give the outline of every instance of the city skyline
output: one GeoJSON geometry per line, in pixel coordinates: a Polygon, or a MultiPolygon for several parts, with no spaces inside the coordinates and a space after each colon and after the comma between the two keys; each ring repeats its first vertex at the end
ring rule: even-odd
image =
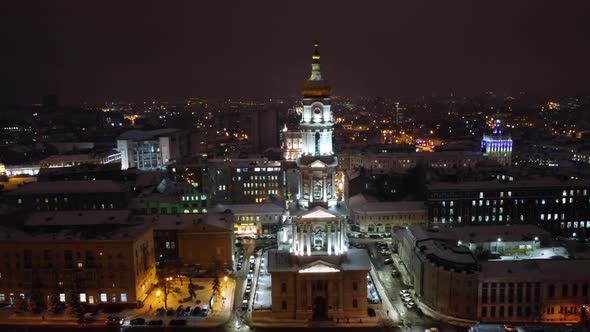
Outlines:
{"type": "Polygon", "coordinates": [[[0,55],[4,79],[0,86],[0,103],[37,103],[42,95],[57,94],[66,105],[117,99],[182,98],[193,96],[245,98],[265,98],[271,96],[296,96],[309,68],[306,51],[316,38],[320,41],[320,49],[326,61],[325,70],[336,95],[356,96],[445,95],[474,95],[487,90],[514,95],[521,91],[551,95],[588,93],[584,82],[590,71],[587,61],[590,49],[584,41],[583,16],[589,6],[583,2],[554,3],[522,1],[517,4],[510,3],[478,4],[459,2],[440,4],[393,4],[382,2],[364,6],[341,2],[282,4],[259,2],[253,5],[234,2],[212,4],[182,3],[138,6],[103,2],[99,5],[77,4],[67,2],[5,5],[2,27],[5,52],[0,55]]]}

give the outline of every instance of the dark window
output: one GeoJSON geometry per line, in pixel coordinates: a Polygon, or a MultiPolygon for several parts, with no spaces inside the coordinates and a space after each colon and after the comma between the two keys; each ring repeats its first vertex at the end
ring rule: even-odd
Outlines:
{"type": "Polygon", "coordinates": [[[357,299],[353,299],[352,304],[353,308],[357,308],[358,306],[358,304],[357,299]]]}
{"type": "Polygon", "coordinates": [[[64,253],[64,264],[66,268],[72,268],[73,266],[73,255],[71,250],[65,250],[64,253]]]}
{"type": "Polygon", "coordinates": [[[522,315],[522,307],[518,306],[517,309],[517,317],[523,316],[522,315]]]}
{"type": "Polygon", "coordinates": [[[508,308],[508,316],[512,317],[513,315],[513,308],[514,307],[510,306],[508,308]]]}
{"type": "Polygon", "coordinates": [[[568,286],[569,285],[566,284],[562,285],[562,294],[561,294],[563,297],[568,296],[568,286]]]}
{"type": "Polygon", "coordinates": [[[488,301],[488,283],[483,283],[482,290],[482,303],[487,303],[488,301]]]}
{"type": "MultiPolygon", "coordinates": [[[[492,283],[491,286],[491,296],[490,294],[491,299],[491,303],[496,303],[497,297],[497,288],[496,283],[492,283]]],[[[494,316],[493,314],[492,316],[494,316]]]]}
{"type": "Polygon", "coordinates": [[[505,301],[505,283],[500,283],[500,288],[499,301],[500,303],[504,303],[505,301]]]}
{"type": "Polygon", "coordinates": [[[496,313],[496,308],[495,306],[491,306],[490,309],[490,317],[495,317],[496,313]]]}
{"type": "Polygon", "coordinates": [[[26,269],[28,269],[32,268],[32,251],[30,250],[24,250],[23,255],[24,262],[24,266],[22,266],[26,269]]]}
{"type": "Polygon", "coordinates": [[[358,288],[358,283],[355,281],[353,281],[352,286],[352,287],[355,292],[358,288]]]}
{"type": "Polygon", "coordinates": [[[283,293],[287,292],[287,284],[283,282],[281,285],[281,292],[283,292],[283,293]]]}
{"type": "Polygon", "coordinates": [[[588,294],[588,284],[584,284],[582,287],[582,296],[587,296],[588,294]]]}
{"type": "Polygon", "coordinates": [[[483,306],[485,307],[482,307],[481,312],[481,317],[486,317],[487,315],[487,307],[483,306]]]}
{"type": "Polygon", "coordinates": [[[572,296],[578,296],[578,285],[576,284],[575,283],[572,287],[572,296]]]}
{"type": "Polygon", "coordinates": [[[552,297],[555,296],[555,286],[552,284],[548,286],[548,297],[552,297]]]}
{"type": "Polygon", "coordinates": [[[281,306],[282,310],[287,310],[287,303],[286,301],[282,301],[281,306]]]}
{"type": "Polygon", "coordinates": [[[504,317],[504,306],[500,306],[499,309],[499,315],[500,317],[504,317]]]}

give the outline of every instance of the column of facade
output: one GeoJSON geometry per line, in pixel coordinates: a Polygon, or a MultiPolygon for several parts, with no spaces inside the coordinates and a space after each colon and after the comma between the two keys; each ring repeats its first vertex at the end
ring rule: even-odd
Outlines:
{"type": "Polygon", "coordinates": [[[309,201],[310,203],[313,202],[313,194],[314,190],[313,185],[313,173],[311,173],[310,176],[309,194],[309,201]]]}
{"type": "Polygon", "coordinates": [[[299,225],[299,243],[298,247],[299,255],[303,255],[304,253],[304,225],[299,225]]]}
{"type": "Polygon", "coordinates": [[[327,200],[327,179],[326,174],[323,174],[322,181],[322,189],[323,201],[326,202],[327,200]]]}
{"type": "Polygon", "coordinates": [[[332,234],[331,230],[332,226],[331,222],[329,222],[326,224],[327,244],[327,251],[328,255],[330,255],[332,254],[332,250],[331,246],[332,244],[332,240],[331,238],[332,234]]]}
{"type": "Polygon", "coordinates": [[[335,252],[338,256],[340,253],[340,249],[338,240],[339,236],[339,231],[338,223],[335,224],[334,241],[335,252]]]}
{"type": "Polygon", "coordinates": [[[297,244],[298,238],[297,229],[297,225],[296,223],[292,221],[292,242],[291,246],[293,250],[291,251],[295,254],[299,253],[298,252],[298,248],[297,244]]]}
{"type": "Polygon", "coordinates": [[[336,198],[335,183],[335,173],[332,173],[331,176],[331,194],[332,198],[336,198]]]}
{"type": "Polygon", "coordinates": [[[311,237],[313,232],[311,228],[311,224],[307,224],[307,256],[311,256],[311,237]]]}
{"type": "Polygon", "coordinates": [[[306,309],[308,308],[312,308],[312,295],[311,293],[312,289],[311,284],[312,280],[306,279],[305,282],[306,282],[307,290],[307,305],[306,309]]]}
{"type": "Polygon", "coordinates": [[[296,282],[296,294],[295,292],[296,300],[296,310],[299,310],[301,307],[301,299],[302,295],[301,290],[301,279],[297,279],[296,282]]]}

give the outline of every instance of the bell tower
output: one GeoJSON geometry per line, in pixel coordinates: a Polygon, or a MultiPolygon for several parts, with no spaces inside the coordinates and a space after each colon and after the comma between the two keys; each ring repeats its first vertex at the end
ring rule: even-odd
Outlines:
{"type": "Polygon", "coordinates": [[[330,99],[331,89],[326,81],[322,76],[320,69],[320,55],[317,40],[314,45],[314,51],[312,55],[311,75],[304,84],[302,90],[302,102],[303,110],[300,124],[302,139],[302,152],[297,161],[301,176],[300,181],[300,191],[299,203],[303,206],[309,208],[316,206],[330,207],[336,205],[335,180],[335,172],[338,162],[333,150],[332,142],[333,124],[330,99]]]}

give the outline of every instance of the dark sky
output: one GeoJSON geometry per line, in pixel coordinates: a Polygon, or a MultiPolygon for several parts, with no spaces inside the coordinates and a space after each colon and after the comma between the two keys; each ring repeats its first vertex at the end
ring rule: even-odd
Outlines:
{"type": "Polygon", "coordinates": [[[590,70],[590,1],[524,1],[367,1],[254,1],[99,1],[20,0],[0,2],[0,103],[37,103],[44,94],[57,93],[65,103],[76,104],[84,100],[94,102],[110,99],[183,98],[189,96],[222,97],[266,97],[298,94],[301,84],[308,76],[313,39],[319,39],[322,58],[322,68],[338,95],[429,95],[433,93],[471,95],[488,89],[510,93],[521,91],[552,94],[589,93],[590,70]]]}

